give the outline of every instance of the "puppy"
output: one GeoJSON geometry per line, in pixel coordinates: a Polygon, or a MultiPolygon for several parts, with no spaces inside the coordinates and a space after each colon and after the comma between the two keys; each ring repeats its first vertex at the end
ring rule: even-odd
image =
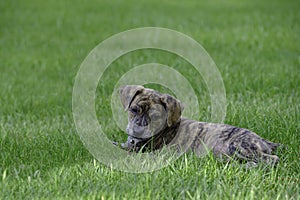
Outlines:
{"type": "Polygon", "coordinates": [[[119,145],[124,149],[137,152],[152,151],[160,149],[166,145],[175,145],[181,151],[186,151],[191,150],[199,156],[205,155],[209,150],[217,157],[227,161],[233,158],[241,161],[245,161],[247,165],[254,166],[261,162],[275,165],[279,160],[278,156],[272,154],[279,145],[262,138],[255,133],[249,130],[232,126],[231,125],[201,122],[187,119],[180,116],[183,108],[179,100],[167,94],[162,94],[154,90],[137,85],[128,85],[120,88],[120,95],[122,104],[124,108],[128,113],[128,121],[127,130],[128,138],[126,142],[119,145]]]}

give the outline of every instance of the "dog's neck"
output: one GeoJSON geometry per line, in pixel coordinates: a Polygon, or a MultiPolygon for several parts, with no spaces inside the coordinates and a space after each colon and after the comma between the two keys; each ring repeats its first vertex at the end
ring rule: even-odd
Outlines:
{"type": "Polygon", "coordinates": [[[151,151],[155,150],[160,149],[164,146],[170,143],[175,137],[177,132],[180,125],[180,119],[178,122],[170,127],[166,127],[161,131],[159,133],[152,137],[148,140],[146,142],[144,145],[144,147],[145,151],[149,150],[151,151]]]}

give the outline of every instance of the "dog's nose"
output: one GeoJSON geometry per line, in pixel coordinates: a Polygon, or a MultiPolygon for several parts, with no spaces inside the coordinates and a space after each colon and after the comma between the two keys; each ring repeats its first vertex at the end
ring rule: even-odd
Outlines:
{"type": "Polygon", "coordinates": [[[134,144],[135,142],[132,138],[130,141],[131,144],[134,144]]]}

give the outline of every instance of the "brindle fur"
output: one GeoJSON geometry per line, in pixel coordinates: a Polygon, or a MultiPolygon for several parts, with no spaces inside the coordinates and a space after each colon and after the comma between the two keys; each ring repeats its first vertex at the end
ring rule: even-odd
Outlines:
{"type": "MultiPolygon", "coordinates": [[[[260,162],[272,164],[276,164],[279,160],[278,156],[272,155],[279,145],[262,138],[255,133],[249,130],[232,126],[230,125],[202,122],[181,118],[182,105],[177,99],[167,94],[162,94],[156,91],[139,86],[133,85],[121,87],[120,91],[121,101],[126,111],[128,111],[128,121],[127,132],[129,136],[126,142],[121,145],[124,149],[136,151],[155,150],[160,149],[165,145],[170,145],[174,144],[181,147],[183,151],[191,150],[199,156],[205,155],[208,151],[212,151],[215,156],[229,161],[232,157],[241,161],[245,161],[252,166],[256,166],[260,162]],[[151,109],[160,104],[164,109],[154,111],[157,112],[166,112],[166,117],[158,120],[164,120],[154,136],[150,137],[144,137],[147,131],[147,126],[151,124],[151,109]]],[[[153,122],[158,119],[153,118],[153,122]]]]}

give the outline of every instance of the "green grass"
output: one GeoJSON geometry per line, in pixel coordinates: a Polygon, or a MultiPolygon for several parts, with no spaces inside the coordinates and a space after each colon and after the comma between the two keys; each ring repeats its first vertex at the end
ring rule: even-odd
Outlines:
{"type": "MultiPolygon", "coordinates": [[[[203,2],[159,1],[46,1],[29,0],[25,1],[0,1],[0,8],[0,199],[161,199],[300,199],[300,135],[299,131],[300,95],[300,17],[298,1],[249,1],[241,2],[236,0],[203,2]],[[289,148],[278,152],[281,160],[277,168],[264,168],[246,169],[237,165],[227,165],[216,161],[209,156],[201,159],[189,154],[182,157],[168,167],[152,173],[140,174],[127,173],[113,170],[94,160],[83,145],[76,132],[72,116],[72,92],[74,80],[80,64],[95,45],[114,34],[128,29],[145,26],[160,26],[180,31],[192,37],[201,43],[216,62],[225,83],[228,105],[226,123],[250,129],[270,140],[284,144],[289,148]]],[[[197,93],[202,96],[200,121],[207,119],[207,92],[201,78],[193,76],[193,71],[187,63],[171,54],[145,50],[124,56],[112,64],[97,91],[97,102],[98,118],[106,124],[104,128],[109,138],[123,140],[126,136],[111,122],[110,103],[110,94],[115,83],[122,73],[134,66],[149,62],[160,62],[172,66],[190,78],[197,93]]]]}

